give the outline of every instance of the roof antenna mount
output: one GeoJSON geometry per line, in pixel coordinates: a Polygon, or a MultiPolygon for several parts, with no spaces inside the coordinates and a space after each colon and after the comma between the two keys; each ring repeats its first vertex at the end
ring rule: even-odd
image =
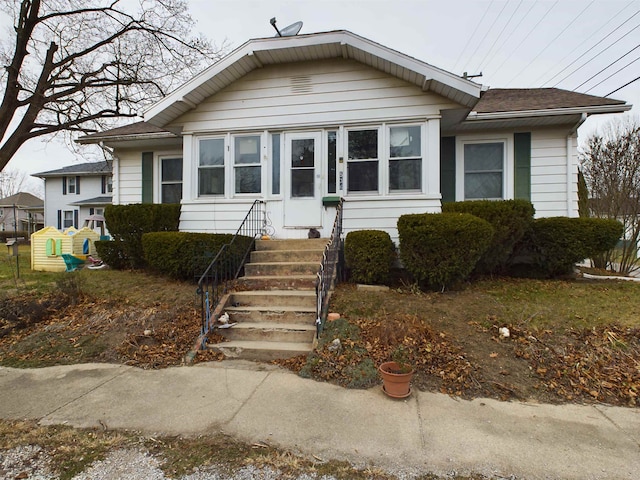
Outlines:
{"type": "Polygon", "coordinates": [[[276,25],[276,16],[270,19],[270,23],[276,31],[277,33],[276,37],[281,37],[294,36],[298,34],[302,27],[303,23],[302,21],[298,21],[288,26],[281,30],[278,29],[276,25]]]}

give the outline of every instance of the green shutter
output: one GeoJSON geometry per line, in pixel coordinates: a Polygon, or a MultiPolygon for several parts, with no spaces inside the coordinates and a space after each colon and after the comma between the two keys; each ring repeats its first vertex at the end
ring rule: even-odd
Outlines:
{"type": "Polygon", "coordinates": [[[456,154],[455,156],[456,141],[455,136],[449,137],[442,137],[440,144],[440,189],[442,197],[442,203],[455,201],[456,179],[456,154]]]}
{"type": "Polygon", "coordinates": [[[142,152],[142,203],[153,203],[153,152],[142,152]]]}
{"type": "Polygon", "coordinates": [[[531,200],[531,132],[514,133],[514,149],[515,177],[514,190],[516,199],[522,199],[531,200]]]}

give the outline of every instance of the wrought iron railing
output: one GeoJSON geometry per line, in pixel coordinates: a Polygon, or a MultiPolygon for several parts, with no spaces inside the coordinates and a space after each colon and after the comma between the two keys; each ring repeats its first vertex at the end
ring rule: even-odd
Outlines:
{"type": "Polygon", "coordinates": [[[342,233],[343,207],[344,200],[341,198],[336,208],[336,215],[329,241],[325,248],[321,265],[317,274],[316,287],[317,302],[316,309],[316,321],[317,337],[321,334],[327,317],[330,291],[341,277],[342,261],[342,241],[341,237],[342,233]]]}
{"type": "Polygon", "coordinates": [[[255,245],[255,239],[262,234],[265,222],[264,202],[256,199],[236,232],[229,243],[222,246],[198,281],[197,292],[200,296],[200,303],[202,327],[201,332],[201,343],[206,344],[207,336],[213,327],[215,320],[212,315],[223,296],[228,290],[229,283],[239,277],[248,258],[255,245]],[[245,241],[248,237],[251,241],[245,241]]]}

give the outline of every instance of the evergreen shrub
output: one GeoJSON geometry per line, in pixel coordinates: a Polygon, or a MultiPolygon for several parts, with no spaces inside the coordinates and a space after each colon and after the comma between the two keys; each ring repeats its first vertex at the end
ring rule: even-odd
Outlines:
{"type": "Polygon", "coordinates": [[[107,227],[114,240],[123,242],[122,251],[126,259],[126,267],[133,268],[143,268],[145,264],[142,243],[142,237],[144,233],[164,231],[177,231],[179,226],[180,204],[132,204],[130,205],[107,205],[104,214],[107,227]]]}
{"type": "Polygon", "coordinates": [[[389,284],[391,270],[395,257],[395,246],[387,232],[378,230],[359,230],[348,233],[345,239],[344,252],[346,264],[350,271],[351,279],[355,282],[365,284],[389,284]]]}
{"type": "Polygon", "coordinates": [[[577,218],[559,217],[537,218],[533,223],[531,229],[516,247],[510,261],[510,270],[512,275],[540,278],[551,278],[571,274],[576,263],[603,253],[615,247],[623,232],[623,226],[618,220],[582,217],[577,218]]]}
{"type": "Polygon", "coordinates": [[[447,212],[438,214],[412,214],[402,215],[397,222],[400,241],[400,260],[419,286],[435,290],[442,290],[468,278],[480,258],[490,245],[493,234],[493,227],[486,221],[471,214],[447,212]]]}
{"type": "Polygon", "coordinates": [[[503,273],[515,246],[524,236],[531,227],[535,210],[530,201],[519,199],[498,201],[487,200],[456,202],[442,204],[442,212],[455,212],[472,214],[489,222],[494,230],[493,239],[488,249],[481,257],[476,265],[475,272],[485,274],[503,273]]]}
{"type": "MultiPolygon", "coordinates": [[[[145,261],[150,268],[173,278],[183,280],[198,280],[223,246],[231,241],[233,234],[216,234],[185,232],[152,232],[142,235],[142,242],[145,261]]],[[[252,237],[238,236],[232,247],[228,250],[222,259],[226,267],[220,279],[224,279],[236,273],[230,266],[239,264],[243,256],[253,241],[252,237]]]]}

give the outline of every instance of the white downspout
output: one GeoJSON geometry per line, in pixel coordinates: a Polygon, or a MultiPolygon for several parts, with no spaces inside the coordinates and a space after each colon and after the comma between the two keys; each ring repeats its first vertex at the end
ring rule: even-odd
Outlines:
{"type": "Polygon", "coordinates": [[[566,207],[567,216],[572,217],[572,189],[574,185],[574,179],[572,178],[573,168],[573,160],[572,155],[573,139],[577,137],[577,129],[587,120],[587,113],[582,113],[580,119],[567,135],[566,140],[566,207]]]}

